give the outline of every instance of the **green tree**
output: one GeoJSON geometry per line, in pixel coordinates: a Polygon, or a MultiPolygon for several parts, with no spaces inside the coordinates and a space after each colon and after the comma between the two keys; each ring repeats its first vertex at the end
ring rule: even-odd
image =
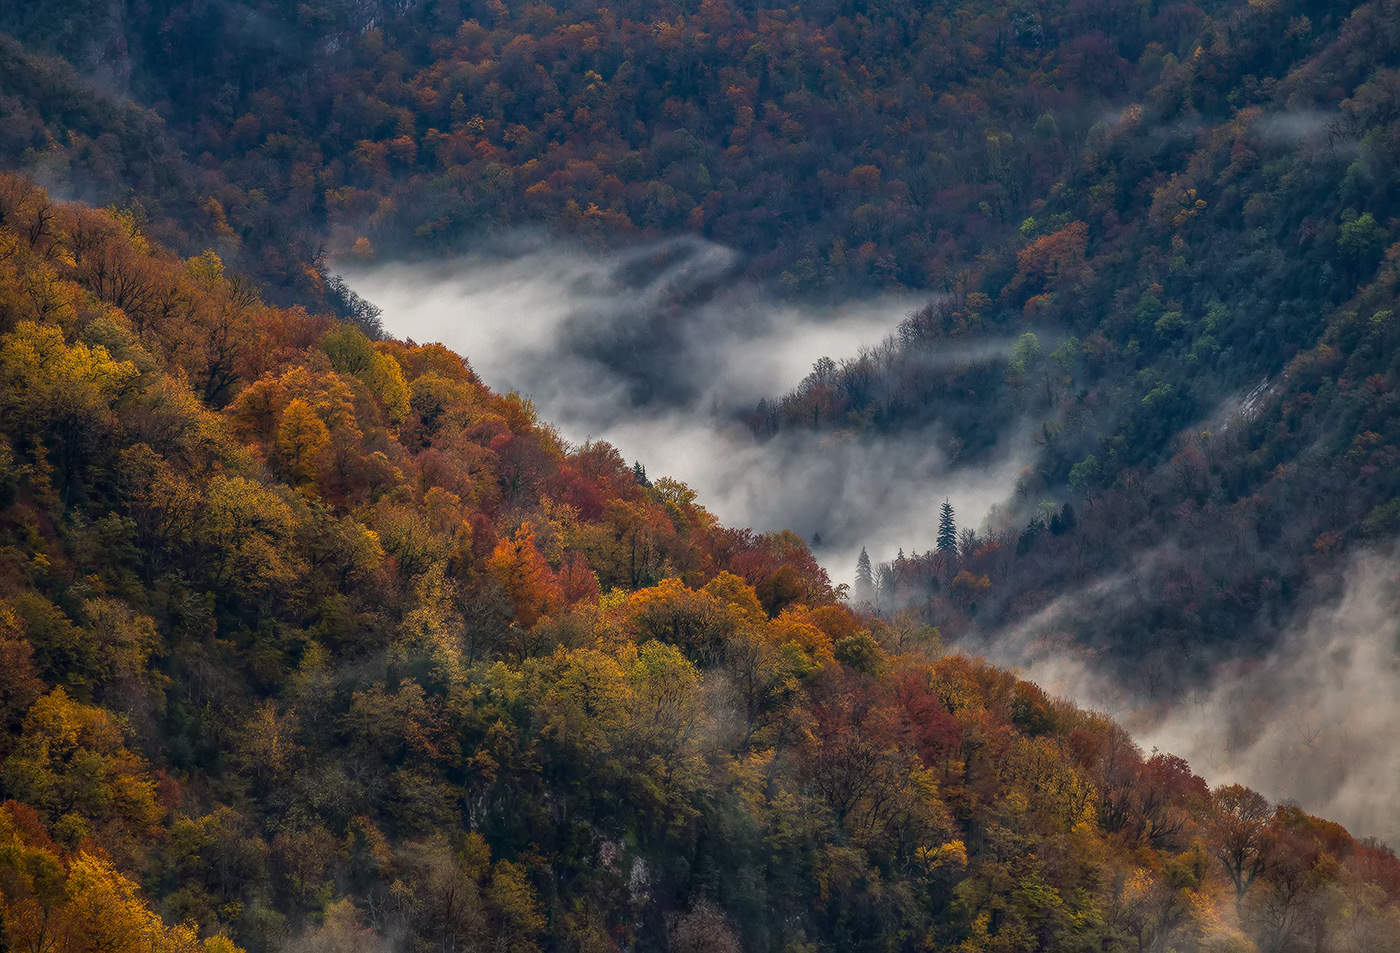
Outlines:
{"type": "Polygon", "coordinates": [[[950,561],[956,558],[958,545],[958,535],[955,520],[954,510],[949,500],[945,498],[940,508],[939,523],[937,534],[937,551],[950,561]]]}
{"type": "Polygon", "coordinates": [[[1367,212],[1351,220],[1343,223],[1339,231],[1337,244],[1354,276],[1360,278],[1375,264],[1385,243],[1386,231],[1376,220],[1372,212],[1367,212]]]}

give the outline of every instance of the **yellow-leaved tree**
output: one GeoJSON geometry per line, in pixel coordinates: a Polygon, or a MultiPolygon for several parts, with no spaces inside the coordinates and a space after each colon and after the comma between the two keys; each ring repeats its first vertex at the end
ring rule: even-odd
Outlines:
{"type": "Polygon", "coordinates": [[[189,925],[168,926],[143,901],[137,884],[119,871],[110,860],[83,849],[66,857],[48,837],[36,812],[26,806],[12,802],[0,807],[0,941],[6,949],[36,953],[241,953],[240,949],[223,936],[212,936],[201,941],[195,928],[189,925]]]}

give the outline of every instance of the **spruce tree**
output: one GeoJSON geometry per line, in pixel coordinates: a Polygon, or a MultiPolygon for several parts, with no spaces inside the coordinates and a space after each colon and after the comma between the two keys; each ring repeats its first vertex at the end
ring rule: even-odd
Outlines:
{"type": "Polygon", "coordinates": [[[870,601],[875,595],[874,580],[870,558],[865,547],[862,547],[857,563],[856,572],[855,596],[858,603],[870,601]]]}
{"type": "Polygon", "coordinates": [[[958,538],[953,509],[946,497],[940,509],[939,524],[937,535],[937,551],[952,560],[957,554],[958,538]]]}

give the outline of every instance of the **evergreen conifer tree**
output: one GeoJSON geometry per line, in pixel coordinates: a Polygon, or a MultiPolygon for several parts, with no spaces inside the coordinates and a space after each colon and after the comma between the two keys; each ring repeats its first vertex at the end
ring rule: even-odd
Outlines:
{"type": "Polygon", "coordinates": [[[857,603],[868,602],[875,596],[874,580],[870,558],[865,547],[862,547],[857,564],[856,573],[855,596],[857,603]]]}
{"type": "Polygon", "coordinates": [[[955,521],[954,510],[946,497],[940,509],[939,524],[937,535],[937,551],[951,559],[957,556],[958,536],[955,521]]]}

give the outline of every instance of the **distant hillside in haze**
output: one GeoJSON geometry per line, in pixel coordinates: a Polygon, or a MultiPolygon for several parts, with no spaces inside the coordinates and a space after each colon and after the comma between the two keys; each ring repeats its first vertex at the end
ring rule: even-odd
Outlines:
{"type": "Polygon", "coordinates": [[[948,299],[908,319],[886,345],[816,372],[794,392],[759,409],[752,422],[763,435],[797,427],[891,434],[942,425],[950,450],[976,455],[1019,420],[1038,433],[1038,457],[992,538],[966,541],[960,566],[990,579],[975,621],[953,601],[928,558],[897,567],[899,600],[926,603],[930,619],[946,628],[994,630],[1087,584],[1127,571],[1136,575],[1142,598],[1114,604],[1095,599],[1064,628],[1116,657],[1125,672],[1192,675],[1181,659],[1210,662],[1267,644],[1292,613],[1338,592],[1351,554],[1366,548],[1387,549],[1400,531],[1397,290],[1400,286],[1400,190],[1397,185],[1400,7],[1364,4],[1338,28],[1324,31],[1299,4],[1254,4],[1092,137],[1074,173],[1036,205],[1016,241],[987,252],[948,299]],[[938,359],[991,334],[1016,341],[1001,362],[943,365],[938,359]]]}

